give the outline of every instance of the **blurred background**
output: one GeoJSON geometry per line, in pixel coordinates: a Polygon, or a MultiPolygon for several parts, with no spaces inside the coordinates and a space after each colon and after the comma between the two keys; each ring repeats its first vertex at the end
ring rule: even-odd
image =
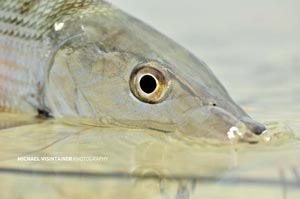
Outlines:
{"type": "Polygon", "coordinates": [[[231,0],[224,1],[216,0],[205,1],[201,0],[187,0],[183,1],[165,0],[142,1],[138,0],[109,0],[113,4],[154,27],[188,49],[207,63],[227,89],[233,98],[241,105],[254,117],[262,121],[279,120],[298,120],[300,116],[300,11],[300,0],[255,0],[251,1],[231,0]]]}

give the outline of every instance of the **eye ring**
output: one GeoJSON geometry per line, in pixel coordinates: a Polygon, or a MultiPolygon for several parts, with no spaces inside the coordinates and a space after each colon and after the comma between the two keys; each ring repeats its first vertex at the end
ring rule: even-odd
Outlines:
{"type": "Polygon", "coordinates": [[[167,97],[170,90],[170,86],[171,82],[167,71],[159,63],[155,62],[149,62],[140,64],[135,68],[131,74],[130,79],[130,87],[131,91],[136,98],[143,102],[151,104],[155,104],[161,102],[167,97]]]}

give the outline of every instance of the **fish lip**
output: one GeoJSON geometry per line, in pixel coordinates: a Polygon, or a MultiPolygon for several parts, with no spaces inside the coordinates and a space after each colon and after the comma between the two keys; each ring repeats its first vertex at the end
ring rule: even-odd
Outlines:
{"type": "Polygon", "coordinates": [[[243,122],[249,130],[252,133],[259,136],[265,134],[267,131],[267,127],[263,124],[254,120],[250,117],[243,117],[241,120],[241,122],[243,122]]]}
{"type": "MultiPolygon", "coordinates": [[[[228,115],[237,120],[236,123],[237,124],[240,122],[245,125],[246,129],[244,129],[245,133],[250,134],[248,133],[253,134],[257,136],[260,136],[266,133],[267,131],[267,127],[263,124],[259,122],[254,120],[249,116],[246,113],[246,116],[237,116],[226,110],[220,107],[210,106],[203,106],[202,108],[206,107],[213,112],[217,112],[222,111],[223,113],[228,115]]],[[[234,125],[233,126],[234,128],[234,125]]]]}
{"type": "Polygon", "coordinates": [[[222,140],[228,140],[228,136],[227,133],[230,128],[235,126],[242,131],[246,131],[246,127],[237,117],[223,109],[219,107],[207,106],[201,106],[185,113],[184,116],[180,122],[177,129],[184,134],[198,137],[209,138],[214,138],[222,140]]]}
{"type": "Polygon", "coordinates": [[[266,127],[262,124],[254,120],[247,115],[237,116],[226,110],[220,107],[208,106],[201,106],[185,113],[184,116],[180,122],[177,129],[178,130],[185,135],[195,137],[212,138],[226,141],[227,140],[232,140],[233,138],[244,142],[256,143],[260,135],[266,132],[266,127]],[[230,131],[234,128],[238,130],[235,133],[230,131]]]}

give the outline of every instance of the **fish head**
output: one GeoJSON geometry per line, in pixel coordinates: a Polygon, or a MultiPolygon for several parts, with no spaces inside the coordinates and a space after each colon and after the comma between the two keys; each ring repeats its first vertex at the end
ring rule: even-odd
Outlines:
{"type": "Polygon", "coordinates": [[[98,12],[78,18],[72,22],[68,22],[62,30],[56,32],[52,38],[60,41],[54,54],[47,82],[46,103],[49,109],[55,117],[70,116],[92,118],[102,123],[108,123],[114,125],[121,125],[133,128],[145,128],[168,132],[179,131],[186,135],[227,139],[231,129],[238,129],[237,134],[260,134],[266,129],[263,125],[251,119],[231,98],[225,89],[205,63],[197,58],[178,44],[142,22],[114,8],[111,12],[98,12]]]}

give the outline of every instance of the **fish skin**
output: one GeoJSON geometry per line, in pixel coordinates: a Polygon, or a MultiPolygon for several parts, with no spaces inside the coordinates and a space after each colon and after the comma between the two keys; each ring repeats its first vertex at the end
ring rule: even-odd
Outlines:
{"type": "Polygon", "coordinates": [[[62,21],[67,20],[72,17],[83,14],[86,9],[91,10],[91,7],[101,3],[101,1],[85,0],[60,0],[50,1],[34,0],[30,1],[26,0],[1,0],[0,3],[0,111],[5,112],[18,112],[37,113],[37,109],[45,109],[42,97],[43,90],[47,68],[49,67],[49,57],[53,48],[53,44],[49,40],[49,35],[54,29],[54,25],[58,20],[62,21]]]}
{"type": "Polygon", "coordinates": [[[1,0],[0,11],[0,110],[7,112],[14,112],[33,113],[44,112],[56,118],[67,117],[80,118],[91,118],[95,121],[95,125],[125,126],[131,128],[147,128],[167,132],[179,130],[185,134],[195,134],[194,130],[202,130],[196,135],[227,140],[227,132],[232,126],[236,126],[245,132],[246,136],[262,133],[265,129],[263,125],[251,119],[231,98],[225,89],[205,63],[200,60],[176,43],[142,22],[101,0],[60,0],[48,2],[39,0],[31,1],[15,1],[1,0]],[[132,95],[128,84],[130,75],[137,65],[144,63],[153,63],[158,65],[170,75],[172,83],[169,95],[163,102],[154,105],[141,102],[132,95]]]}

